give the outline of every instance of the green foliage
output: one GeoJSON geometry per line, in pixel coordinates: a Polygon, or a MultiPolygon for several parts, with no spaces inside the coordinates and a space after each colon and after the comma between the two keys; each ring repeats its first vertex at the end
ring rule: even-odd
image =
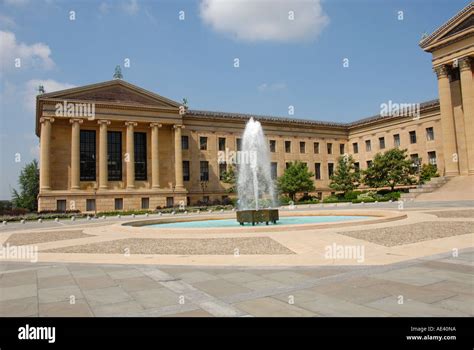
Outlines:
{"type": "Polygon", "coordinates": [[[236,174],[233,166],[231,165],[230,165],[227,170],[222,175],[223,177],[221,181],[227,184],[228,184],[232,185],[226,191],[229,193],[235,193],[236,191],[236,185],[235,187],[236,181],[236,174]]]}
{"type": "Polygon", "coordinates": [[[350,191],[352,191],[359,186],[360,180],[360,173],[354,165],[354,160],[352,156],[340,156],[338,159],[338,163],[336,169],[334,173],[331,177],[331,181],[329,187],[337,191],[342,191],[344,194],[350,191]]]}
{"type": "Polygon", "coordinates": [[[373,160],[372,165],[363,172],[364,176],[363,181],[366,186],[373,188],[390,187],[392,192],[397,185],[412,185],[415,181],[414,175],[415,169],[412,165],[412,161],[407,158],[406,149],[402,150],[395,148],[382,153],[376,154],[373,160]]]}
{"type": "Polygon", "coordinates": [[[278,178],[278,188],[280,192],[287,194],[294,202],[297,193],[304,192],[310,192],[315,190],[314,184],[312,178],[314,174],[308,170],[306,164],[297,161],[290,164],[282,176],[278,178]]]}
{"type": "Polygon", "coordinates": [[[349,191],[345,193],[344,194],[344,199],[349,200],[353,200],[358,198],[356,197],[362,193],[363,192],[359,191],[349,191]]]}
{"type": "Polygon", "coordinates": [[[436,166],[430,163],[428,164],[423,164],[421,168],[419,179],[419,184],[423,184],[429,181],[433,177],[439,177],[438,171],[436,166]]]}
{"type": "Polygon", "coordinates": [[[39,172],[38,163],[35,159],[30,163],[26,164],[24,168],[21,171],[18,182],[20,187],[20,193],[15,189],[12,190],[12,201],[13,207],[18,208],[22,208],[27,209],[31,211],[37,211],[37,198],[39,191],[39,172]]]}

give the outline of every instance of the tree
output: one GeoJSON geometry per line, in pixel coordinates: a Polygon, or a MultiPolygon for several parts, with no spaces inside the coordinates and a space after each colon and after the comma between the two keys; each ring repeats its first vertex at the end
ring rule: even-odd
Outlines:
{"type": "Polygon", "coordinates": [[[312,178],[314,174],[310,172],[305,164],[298,161],[294,163],[291,163],[282,176],[278,178],[278,188],[280,192],[285,193],[294,201],[297,193],[302,192],[307,192],[314,191],[315,187],[312,178]]]}
{"type": "Polygon", "coordinates": [[[422,165],[419,177],[419,184],[423,184],[429,181],[433,177],[437,177],[439,176],[436,165],[430,163],[428,164],[424,164],[422,165]]]}
{"type": "Polygon", "coordinates": [[[221,181],[227,184],[231,185],[227,190],[228,193],[235,193],[236,191],[236,186],[235,188],[236,180],[236,176],[234,168],[231,164],[227,170],[222,173],[222,179],[221,181]]]}
{"type": "Polygon", "coordinates": [[[338,161],[337,167],[334,173],[331,177],[331,182],[329,185],[329,187],[337,191],[341,191],[345,194],[348,192],[353,190],[358,187],[360,180],[360,174],[359,170],[355,167],[353,158],[350,154],[349,156],[339,156],[338,161]]]}
{"type": "Polygon", "coordinates": [[[407,159],[406,149],[402,150],[395,148],[385,152],[384,154],[376,154],[370,167],[364,171],[364,177],[363,181],[366,186],[374,188],[390,187],[392,192],[397,185],[409,185],[415,182],[414,174],[415,169],[411,160],[407,159]]]}
{"type": "Polygon", "coordinates": [[[24,168],[21,171],[18,182],[20,187],[20,193],[15,189],[12,190],[12,200],[14,208],[22,208],[27,209],[31,211],[37,211],[37,198],[39,191],[39,174],[38,163],[35,159],[30,163],[26,164],[24,168]]]}

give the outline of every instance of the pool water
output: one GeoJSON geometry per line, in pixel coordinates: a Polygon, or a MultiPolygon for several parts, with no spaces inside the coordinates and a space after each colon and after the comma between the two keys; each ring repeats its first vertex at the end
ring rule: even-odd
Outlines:
{"type": "MultiPolygon", "coordinates": [[[[370,216],[290,216],[288,217],[281,217],[276,225],[292,225],[316,223],[323,223],[340,222],[352,220],[359,220],[371,218],[370,216]]],[[[211,220],[193,221],[168,223],[147,225],[147,227],[166,228],[205,228],[228,227],[241,227],[239,223],[234,219],[219,219],[215,220],[211,220]]],[[[265,226],[265,223],[261,224],[255,226],[265,226]]],[[[245,226],[253,226],[250,224],[245,224],[245,226]]],[[[269,224],[269,226],[274,226],[274,224],[269,224]]]]}

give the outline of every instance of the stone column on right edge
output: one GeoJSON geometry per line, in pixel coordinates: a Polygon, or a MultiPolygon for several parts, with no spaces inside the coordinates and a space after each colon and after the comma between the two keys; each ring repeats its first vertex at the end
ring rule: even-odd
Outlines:
{"type": "Polygon", "coordinates": [[[159,129],[162,125],[158,123],[150,123],[151,131],[151,147],[152,169],[152,188],[157,189],[160,187],[159,182],[160,182],[159,173],[159,129]]]}
{"type": "Polygon", "coordinates": [[[460,76],[463,109],[467,151],[468,157],[468,171],[469,175],[474,175],[474,87],[472,67],[473,67],[473,60],[469,57],[464,57],[459,60],[460,76]]]}
{"type": "Polygon", "coordinates": [[[442,65],[434,68],[438,79],[439,99],[441,119],[442,136],[444,160],[445,160],[445,176],[454,176],[459,174],[458,157],[456,142],[455,126],[449,77],[448,66],[442,65]]]}
{"type": "Polygon", "coordinates": [[[174,125],[174,135],[175,167],[175,190],[184,190],[183,179],[183,174],[182,153],[182,145],[181,143],[182,133],[181,129],[185,126],[181,125],[174,125]]]}

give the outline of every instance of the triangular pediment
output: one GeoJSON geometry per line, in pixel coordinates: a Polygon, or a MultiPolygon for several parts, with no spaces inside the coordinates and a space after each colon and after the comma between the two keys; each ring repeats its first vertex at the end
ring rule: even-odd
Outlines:
{"type": "Polygon", "coordinates": [[[455,40],[461,36],[474,34],[474,4],[472,1],[471,3],[430,35],[421,40],[420,45],[425,51],[432,51],[437,47],[448,43],[455,40]]]}
{"type": "Polygon", "coordinates": [[[62,99],[88,101],[92,101],[106,103],[118,103],[128,105],[147,106],[169,108],[179,108],[179,103],[176,102],[127,82],[119,79],[65,90],[39,95],[39,99],[62,99]]]}

